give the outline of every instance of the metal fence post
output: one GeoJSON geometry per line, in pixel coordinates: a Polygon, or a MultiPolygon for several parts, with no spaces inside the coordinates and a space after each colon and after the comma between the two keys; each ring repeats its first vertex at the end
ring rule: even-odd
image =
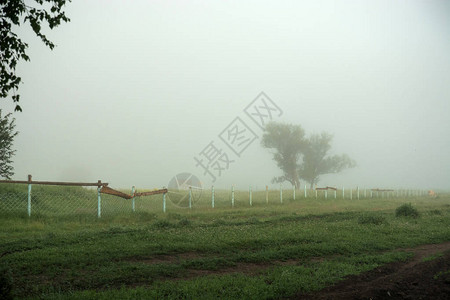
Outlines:
{"type": "Polygon", "coordinates": [[[327,193],[328,189],[326,189],[325,192],[325,199],[327,199],[328,191],[327,193]]]}
{"type": "Polygon", "coordinates": [[[337,187],[335,187],[334,193],[334,197],[336,200],[337,196],[337,187]]]}
{"type": "Polygon", "coordinates": [[[266,204],[268,204],[268,185],[266,185],[266,204]]]}
{"type": "Polygon", "coordinates": [[[234,186],[232,186],[232,196],[231,194],[232,198],[231,201],[232,199],[232,206],[233,208],[235,203],[234,194],[234,186]]]}
{"type": "Polygon", "coordinates": [[[132,186],[132,197],[133,195],[132,202],[132,211],[135,212],[135,186],[132,186]]]}
{"type": "Polygon", "coordinates": [[[294,184],[293,186],[293,200],[295,200],[296,192],[296,188],[294,184]]]}
{"type": "Polygon", "coordinates": [[[280,203],[283,203],[283,199],[282,188],[282,184],[280,184],[280,203]]]}
{"type": "Polygon", "coordinates": [[[307,196],[306,183],[304,186],[304,197],[307,198],[307,196]]]}
{"type": "Polygon", "coordinates": [[[342,190],[342,199],[345,199],[345,188],[343,185],[342,190]]]}
{"type": "Polygon", "coordinates": [[[31,195],[32,183],[31,185],[32,179],[32,175],[28,175],[28,198],[27,207],[27,211],[29,218],[31,215],[31,195]]]}
{"type": "Polygon", "coordinates": [[[191,210],[192,206],[192,188],[190,185],[189,190],[189,207],[191,210]]]}
{"type": "Polygon", "coordinates": [[[249,203],[251,207],[252,205],[252,189],[250,185],[249,190],[249,203]]]}
{"type": "Polygon", "coordinates": [[[165,214],[166,210],[166,193],[163,193],[163,211],[165,214]]]}
{"type": "Polygon", "coordinates": [[[216,207],[215,206],[215,197],[214,199],[215,195],[214,186],[212,186],[211,193],[212,208],[216,207]]]}
{"type": "Polygon", "coordinates": [[[97,217],[100,218],[101,216],[101,192],[100,194],[101,188],[101,180],[98,180],[98,187],[97,191],[98,193],[98,197],[97,201],[98,199],[97,212],[97,217]]]}

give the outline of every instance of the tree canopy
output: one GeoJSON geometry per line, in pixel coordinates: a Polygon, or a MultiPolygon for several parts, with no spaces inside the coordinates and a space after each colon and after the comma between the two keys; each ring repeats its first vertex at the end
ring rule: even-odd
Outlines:
{"type": "Polygon", "coordinates": [[[0,0],[0,51],[1,55],[0,84],[0,98],[7,98],[12,93],[12,100],[16,104],[15,111],[22,111],[19,104],[20,96],[17,92],[21,81],[21,77],[16,75],[16,68],[17,64],[20,60],[29,61],[30,59],[26,51],[28,46],[13,30],[22,24],[28,23],[36,35],[52,50],[55,46],[42,32],[42,26],[47,25],[51,30],[64,22],[70,21],[63,10],[64,5],[72,0],[41,0],[27,1],[27,3],[23,0],[0,0]]]}
{"type": "Polygon", "coordinates": [[[0,109],[0,176],[9,179],[14,174],[12,164],[12,158],[15,153],[15,150],[12,150],[13,141],[18,132],[14,131],[15,127],[15,119],[11,117],[11,112],[3,117],[2,116],[2,112],[0,109]]]}
{"type": "Polygon", "coordinates": [[[305,133],[301,126],[296,125],[272,122],[266,125],[261,143],[264,148],[274,149],[273,158],[279,168],[283,171],[283,175],[278,177],[273,178],[272,182],[281,182],[288,181],[298,189],[301,179],[311,184],[311,189],[320,179],[321,175],[340,172],[345,169],[353,167],[357,164],[345,154],[340,155],[328,156],[331,147],[332,135],[327,133],[318,134],[314,134],[309,137],[305,137],[305,133]]]}
{"type": "Polygon", "coordinates": [[[344,154],[331,156],[327,156],[329,151],[331,150],[331,144],[333,137],[331,134],[323,132],[324,133],[311,135],[306,141],[306,146],[303,152],[302,162],[298,166],[298,173],[300,178],[310,183],[311,188],[318,183],[321,175],[333,173],[338,173],[345,169],[354,167],[356,164],[348,155],[344,154]]]}
{"type": "Polygon", "coordinates": [[[301,153],[305,147],[304,131],[301,126],[271,122],[272,123],[267,124],[261,142],[263,147],[267,148],[274,149],[273,158],[279,168],[283,171],[284,175],[273,178],[273,182],[281,182],[288,181],[293,185],[298,188],[300,183],[298,173],[297,162],[301,153]]]}

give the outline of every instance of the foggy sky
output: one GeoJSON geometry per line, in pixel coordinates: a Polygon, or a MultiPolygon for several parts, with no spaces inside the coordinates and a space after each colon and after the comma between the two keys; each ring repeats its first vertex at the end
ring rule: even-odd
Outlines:
{"type": "MultiPolygon", "coordinates": [[[[244,109],[263,90],[284,112],[275,120],[301,125],[308,134],[326,131],[334,134],[333,154],[347,153],[359,165],[340,174],[323,176],[318,185],[376,188],[450,188],[450,103],[450,1],[152,1],[84,1],[68,3],[66,12],[72,21],[46,33],[58,46],[52,51],[45,47],[25,25],[18,32],[29,45],[30,62],[20,64],[16,72],[23,80],[20,90],[23,113],[14,113],[19,133],[15,141],[14,178],[23,180],[31,173],[35,180],[104,181],[115,187],[155,188],[164,186],[179,172],[193,172],[208,188],[212,182],[195,163],[194,158],[212,141],[220,142],[218,135],[236,117],[241,117],[259,136],[213,184],[219,187],[231,186],[263,188],[274,177],[282,174],[271,159],[271,154],[260,146],[261,131],[245,118],[244,109]]],[[[12,111],[13,105],[2,100],[3,111],[12,111]]]]}

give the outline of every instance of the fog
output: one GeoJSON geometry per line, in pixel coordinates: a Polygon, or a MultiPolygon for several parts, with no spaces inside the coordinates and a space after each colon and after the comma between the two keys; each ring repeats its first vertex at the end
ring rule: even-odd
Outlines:
{"type": "MultiPolygon", "coordinates": [[[[153,1],[84,1],[69,3],[66,10],[71,22],[45,33],[58,46],[51,52],[25,25],[17,32],[29,45],[30,62],[20,64],[16,72],[23,80],[20,90],[23,113],[14,113],[19,134],[15,141],[16,154],[14,158],[15,178],[25,180],[30,173],[35,180],[90,181],[102,180],[117,188],[153,188],[166,186],[172,177],[181,172],[194,173],[208,189],[212,183],[217,187],[262,188],[281,173],[272,160],[270,152],[259,145],[262,131],[244,110],[263,91],[280,109],[271,117],[276,121],[301,125],[308,134],[326,131],[334,134],[332,154],[346,153],[357,162],[357,167],[337,174],[322,176],[319,186],[450,189],[450,54],[450,1],[153,1]],[[219,136],[237,116],[258,136],[238,156],[230,150],[219,136]],[[211,141],[234,161],[214,181],[195,160],[211,141]]],[[[3,111],[13,111],[13,104],[2,101],[3,111]]]]}

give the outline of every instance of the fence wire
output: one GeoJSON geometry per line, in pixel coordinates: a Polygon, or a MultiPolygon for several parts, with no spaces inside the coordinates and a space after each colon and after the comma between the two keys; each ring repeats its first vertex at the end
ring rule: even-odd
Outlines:
{"type": "Polygon", "coordinates": [[[23,215],[27,214],[28,192],[28,187],[24,185],[0,184],[0,212],[5,213],[17,215],[23,215]]]}
{"type": "MultiPolygon", "coordinates": [[[[130,214],[136,212],[148,212],[163,211],[163,195],[159,194],[147,196],[136,197],[133,199],[126,199],[113,195],[98,193],[97,187],[57,186],[33,184],[31,186],[26,184],[18,184],[0,183],[0,215],[28,216],[82,216],[114,216],[122,214],[130,214]]],[[[131,195],[131,190],[122,190],[122,192],[131,195]]],[[[171,209],[176,207],[169,205],[171,209]]]]}
{"type": "MultiPolygon", "coordinates": [[[[75,216],[79,215],[94,216],[113,216],[138,212],[151,213],[184,209],[207,208],[236,208],[254,207],[266,205],[288,203],[294,201],[300,201],[306,198],[311,199],[354,199],[387,198],[421,196],[427,195],[425,191],[396,190],[396,191],[381,192],[368,189],[325,190],[299,189],[294,192],[293,188],[280,190],[251,189],[247,190],[221,189],[169,190],[165,195],[159,194],[137,197],[130,199],[126,199],[113,195],[101,193],[99,198],[97,187],[59,186],[32,184],[30,193],[28,184],[21,184],[0,183],[0,215],[15,215],[60,216],[75,216]]],[[[132,194],[132,190],[121,190],[128,195],[132,194]]]]}

